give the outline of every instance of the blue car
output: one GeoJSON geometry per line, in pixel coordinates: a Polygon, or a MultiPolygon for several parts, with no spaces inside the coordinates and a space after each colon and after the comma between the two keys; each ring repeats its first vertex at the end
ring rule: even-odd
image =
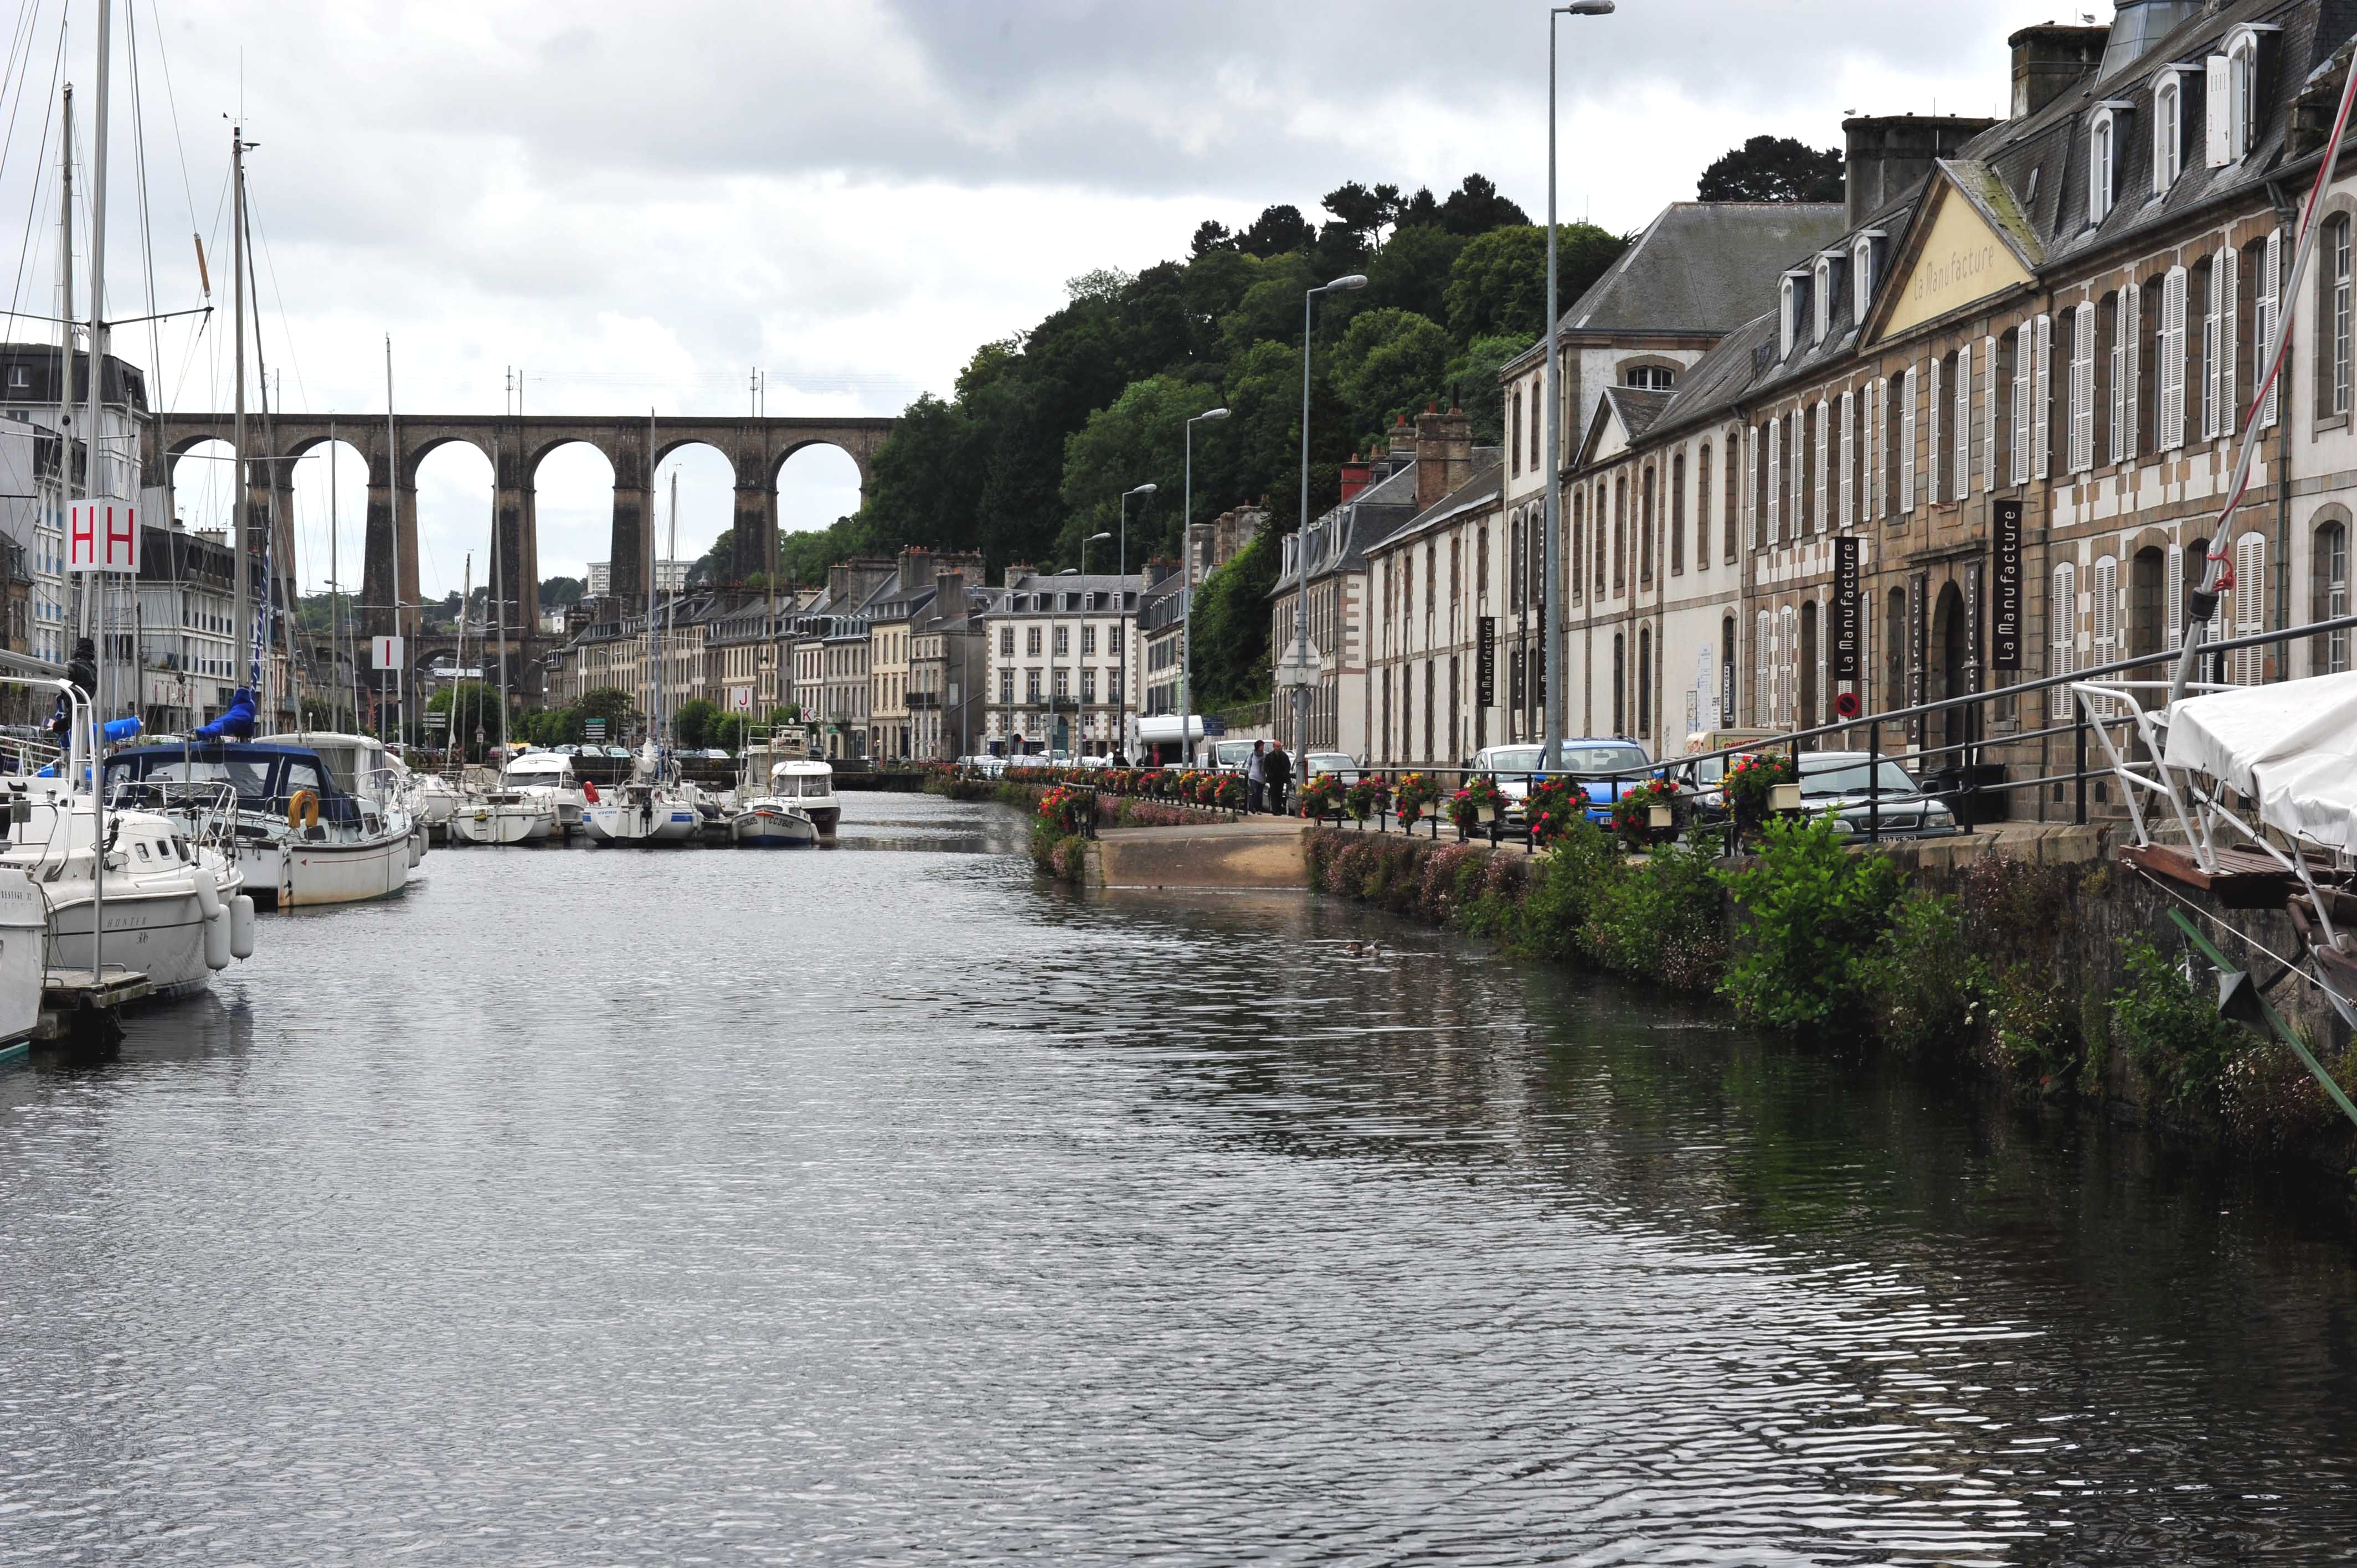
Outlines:
{"type": "MultiPolygon", "coordinates": [[[[1587,814],[1595,822],[1608,822],[1620,793],[1645,781],[1645,777],[1631,772],[1626,778],[1609,779],[1597,777],[1649,768],[1652,764],[1641,746],[1625,738],[1566,738],[1562,744],[1563,774],[1579,781],[1589,800],[1587,814]]],[[[1523,823],[1523,804],[1533,776],[1540,773],[1544,747],[1534,743],[1491,746],[1477,754],[1471,765],[1473,772],[1492,774],[1506,802],[1503,821],[1518,829],[1523,823]]]]}

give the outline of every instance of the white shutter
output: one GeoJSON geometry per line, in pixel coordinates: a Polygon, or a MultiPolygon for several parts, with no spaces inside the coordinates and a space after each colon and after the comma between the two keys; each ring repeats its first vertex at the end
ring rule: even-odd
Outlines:
{"type": "Polygon", "coordinates": [[[2201,322],[2201,338],[2203,353],[2203,379],[2201,386],[2198,426],[2201,439],[2215,440],[2220,427],[2219,333],[2222,273],[2213,263],[2204,316],[2201,322]]]}
{"type": "Polygon", "coordinates": [[[2123,325],[2120,338],[2125,350],[2121,424],[2125,433],[2120,438],[2121,461],[2134,461],[2138,450],[2139,388],[2141,350],[2140,335],[2141,290],[2132,283],[2122,291],[2123,325]]]}
{"type": "Polygon", "coordinates": [[[1953,390],[1953,439],[1954,450],[1949,486],[1953,499],[1961,502],[1969,497],[1972,485],[1972,446],[1971,402],[1973,379],[1971,345],[1967,342],[1959,347],[1955,386],[1953,390]]]}
{"type": "Polygon", "coordinates": [[[2229,57],[2222,54],[2208,56],[2205,61],[2205,91],[2203,109],[2205,122],[2207,165],[2212,168],[2223,167],[2233,161],[2231,129],[2231,93],[2229,57]]]}
{"type": "MultiPolygon", "coordinates": [[[[2251,529],[2237,536],[2233,553],[2236,585],[2233,592],[2233,635],[2237,638],[2255,635],[2266,630],[2265,607],[2266,541],[2263,532],[2251,529]]],[[[2266,650],[2261,646],[2233,651],[2230,679],[2236,684],[2250,686],[2263,683],[2266,650]]]]}
{"type": "Polygon", "coordinates": [[[2163,289],[2163,317],[2158,334],[2160,396],[2156,446],[2162,451],[2179,449],[2184,445],[2185,420],[2187,274],[2181,266],[2167,273],[2163,289]]]}
{"type": "Polygon", "coordinates": [[[1857,485],[1856,480],[1857,403],[1856,392],[1846,390],[1842,393],[1839,406],[1841,429],[1840,455],[1841,475],[1839,491],[1839,524],[1846,531],[1856,524],[1857,485]]]}
{"type": "Polygon", "coordinates": [[[2033,371],[2034,380],[2030,409],[2033,424],[2031,438],[2033,466],[2036,478],[2043,478],[2050,476],[2051,454],[2050,450],[2051,389],[2051,341],[2052,317],[2041,313],[2036,319],[2036,353],[2033,371]]]}
{"type": "Polygon", "coordinates": [[[1759,426],[1746,426],[1743,432],[1743,471],[1741,482],[1743,503],[1743,525],[1745,541],[1756,542],[1760,537],[1758,528],[1760,500],[1757,479],[1760,442],[1759,426]]]}
{"type": "Polygon", "coordinates": [[[2239,295],[2239,252],[2234,247],[2222,249],[2213,276],[2219,327],[2217,335],[2216,402],[2219,435],[2231,436],[2237,434],[2241,425],[2236,371],[2239,295]]]}
{"type": "Polygon", "coordinates": [[[1783,421],[1780,415],[1768,424],[1766,475],[1768,525],[1768,541],[1771,545],[1781,542],[1781,449],[1783,421]]]}
{"type": "Polygon", "coordinates": [[[2030,476],[2030,410],[2031,370],[2035,350],[2035,328],[2033,322],[2024,321],[2017,333],[2016,363],[2012,390],[2012,429],[2010,482],[2017,487],[2027,483],[2030,476]]]}
{"type": "MultiPolygon", "coordinates": [[[[2075,670],[2076,594],[2074,564],[2065,561],[2054,566],[2049,604],[2050,676],[2066,676],[2075,670]]],[[[2072,705],[2068,686],[2050,687],[2052,697],[2050,711],[2057,717],[2068,716],[2072,705]]]]}
{"type": "Polygon", "coordinates": [[[1779,698],[1779,725],[1787,729],[1793,727],[1797,703],[1797,659],[1796,610],[1788,605],[1779,612],[1778,623],[1779,649],[1778,671],[1780,688],[1779,698]]]}
{"type": "Polygon", "coordinates": [[[1930,360],[1928,422],[1928,436],[1923,475],[1927,502],[1936,505],[1941,500],[1943,493],[1941,482],[1942,463],[1943,366],[1941,360],[1935,354],[1930,360]]]}
{"type": "MultiPolygon", "coordinates": [[[[2280,228],[2266,235],[2257,285],[2257,319],[2255,329],[2254,384],[2266,381],[2274,352],[2281,285],[2280,251],[2282,238],[2280,228]]],[[[2277,420],[2278,387],[2270,382],[2259,417],[2263,426],[2272,428],[2277,420]]]]}
{"type": "Polygon", "coordinates": [[[1772,727],[1772,715],[1765,709],[1772,666],[1771,619],[1770,613],[1763,609],[1757,613],[1755,626],[1755,673],[1750,688],[1750,694],[1754,723],[1761,727],[1772,727]]]}
{"type": "Polygon", "coordinates": [[[2000,398],[1996,377],[1998,362],[1996,338],[1993,335],[1984,338],[1982,349],[1983,379],[1985,382],[1981,445],[1981,482],[1985,491],[1999,488],[2002,481],[1996,470],[1996,456],[1997,449],[1997,422],[2000,398]]]}
{"type": "Polygon", "coordinates": [[[2090,619],[2093,646],[2091,666],[2101,667],[2119,658],[2117,632],[2118,588],[2116,558],[2107,555],[2094,563],[2090,619]]]}
{"type": "Polygon", "coordinates": [[[2125,373],[2128,360],[2128,327],[2135,290],[2131,283],[2117,295],[2115,308],[2115,341],[2111,349],[2109,368],[2111,387],[2107,461],[2115,465],[2125,460],[2126,432],[2125,410],[2133,403],[2133,390],[2125,373]]]}
{"type": "Polygon", "coordinates": [[[2185,552],[2177,542],[2172,541],[2165,546],[2167,553],[2164,614],[2166,618],[2166,646],[2173,650],[2181,646],[2183,630],[2185,552]]]}
{"type": "Polygon", "coordinates": [[[2097,307],[2091,302],[2083,302],[2073,311],[2069,393],[2071,444],[2068,465],[2072,472],[2084,472],[2093,468],[2094,389],[2093,384],[2097,307]]]}
{"type": "Polygon", "coordinates": [[[1868,458],[1872,473],[1871,510],[1873,517],[1879,518],[1886,512],[1888,486],[1888,424],[1889,381],[1887,377],[1868,383],[1868,390],[1872,405],[1872,436],[1868,458]]]}
{"type": "Polygon", "coordinates": [[[1827,504],[1829,479],[1830,426],[1831,406],[1830,400],[1821,399],[1816,408],[1813,448],[1814,457],[1813,532],[1821,533],[1826,531],[1828,519],[1827,504]]]}
{"type": "Polygon", "coordinates": [[[1920,403],[1916,368],[1910,367],[1904,373],[1901,411],[1899,488],[1899,511],[1910,514],[1915,508],[1916,447],[1919,423],[1920,403]]]}

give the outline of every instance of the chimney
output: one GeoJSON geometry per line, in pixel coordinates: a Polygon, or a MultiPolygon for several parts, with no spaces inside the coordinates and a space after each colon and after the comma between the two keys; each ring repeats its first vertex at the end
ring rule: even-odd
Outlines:
{"type": "Polygon", "coordinates": [[[2050,22],[2022,28],[2007,39],[2011,54],[2011,116],[2018,120],[2036,113],[2064,91],[2093,76],[2103,60],[2112,29],[2108,27],[2058,25],[2050,22]]]}
{"type": "Polygon", "coordinates": [[[1443,414],[1430,406],[1418,417],[1415,429],[1416,506],[1419,511],[1434,504],[1466,482],[1471,472],[1471,435],[1469,419],[1456,406],[1443,414]]]}
{"type": "Polygon", "coordinates": [[[1371,483],[1372,468],[1360,453],[1354,452],[1352,458],[1340,468],[1340,500],[1345,503],[1351,501],[1371,483]]]}
{"type": "Polygon", "coordinates": [[[1846,138],[1845,179],[1846,227],[1856,229],[1877,212],[1910,192],[1931,173],[1935,159],[1954,156],[1968,140],[1996,123],[1985,118],[1910,115],[1862,117],[1844,121],[1846,138]]]}
{"type": "Polygon", "coordinates": [[[1024,577],[1031,574],[1035,569],[1031,563],[1010,563],[1005,569],[1002,587],[1012,588],[1024,577]]]}
{"type": "Polygon", "coordinates": [[[899,563],[899,577],[903,592],[916,591],[931,585],[937,575],[931,552],[928,547],[907,545],[901,551],[899,563]]]}
{"type": "Polygon", "coordinates": [[[1390,433],[1387,456],[1396,463],[1413,459],[1416,455],[1416,434],[1409,424],[1406,416],[1404,413],[1396,416],[1394,425],[1390,433]]]}

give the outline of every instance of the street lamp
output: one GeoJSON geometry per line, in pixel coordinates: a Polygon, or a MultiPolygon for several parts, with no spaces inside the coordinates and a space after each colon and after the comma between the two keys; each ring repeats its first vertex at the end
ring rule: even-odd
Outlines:
{"type": "Polygon", "coordinates": [[[1295,741],[1306,758],[1312,671],[1308,627],[1308,536],[1309,421],[1310,417],[1312,314],[1316,296],[1324,293],[1352,291],[1364,287],[1368,280],[1363,274],[1350,274],[1305,291],[1299,495],[1297,539],[1297,607],[1295,647],[1287,659],[1294,690],[1295,741]]]}
{"type": "Polygon", "coordinates": [[[1230,417],[1230,411],[1222,405],[1185,421],[1185,477],[1182,499],[1182,632],[1178,672],[1182,768],[1192,768],[1194,759],[1189,726],[1189,676],[1191,665],[1191,604],[1193,585],[1191,542],[1191,434],[1195,423],[1222,421],[1230,417]]]}
{"type": "Polygon", "coordinates": [[[1116,752],[1123,749],[1125,727],[1125,703],[1128,650],[1123,617],[1126,609],[1126,570],[1125,540],[1127,501],[1133,497],[1150,498],[1158,489],[1153,482],[1146,482],[1125,493],[1121,499],[1121,512],[1118,574],[1120,584],[1116,590],[1115,616],[1113,635],[1118,645],[1118,671],[1114,745],[1116,752]]]}
{"type": "Polygon", "coordinates": [[[1565,16],[1603,16],[1615,11],[1615,0],[1572,0],[1571,4],[1552,7],[1549,12],[1548,179],[1546,233],[1546,354],[1542,391],[1547,413],[1544,446],[1544,535],[1540,556],[1544,575],[1542,644],[1543,690],[1543,772],[1560,772],[1563,736],[1561,716],[1565,694],[1565,658],[1561,631],[1562,575],[1556,553],[1561,536],[1559,440],[1563,415],[1559,385],[1559,306],[1557,295],[1556,137],[1556,18],[1565,16]]]}
{"type": "Polygon", "coordinates": [[[1084,709],[1081,701],[1081,684],[1082,671],[1080,631],[1084,625],[1086,553],[1089,544],[1112,539],[1112,532],[1102,531],[1083,539],[1081,544],[1079,568],[1062,571],[1060,575],[1078,575],[1082,578],[1074,596],[1082,607],[1077,615],[1072,650],[1075,662],[1072,682],[1073,713],[1067,747],[1068,763],[1076,765],[1079,755],[1080,734],[1084,709]]]}

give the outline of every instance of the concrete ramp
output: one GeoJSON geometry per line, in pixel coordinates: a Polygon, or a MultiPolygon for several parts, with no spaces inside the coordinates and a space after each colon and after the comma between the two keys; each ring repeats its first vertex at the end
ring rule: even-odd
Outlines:
{"type": "Polygon", "coordinates": [[[1231,823],[1193,826],[1121,829],[1103,832],[1088,847],[1089,885],[1114,888],[1307,889],[1308,882],[1304,833],[1308,825],[1297,818],[1253,817],[1231,823]]]}

